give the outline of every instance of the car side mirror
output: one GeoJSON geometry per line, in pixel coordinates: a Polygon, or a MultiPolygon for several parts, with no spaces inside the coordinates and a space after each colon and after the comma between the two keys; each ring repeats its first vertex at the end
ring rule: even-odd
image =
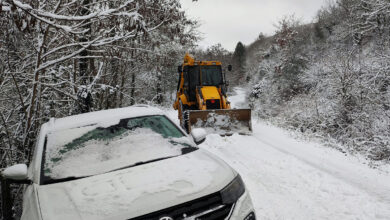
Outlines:
{"type": "Polygon", "coordinates": [[[4,219],[14,219],[13,216],[13,210],[12,212],[13,205],[13,201],[11,193],[11,184],[30,184],[33,182],[32,181],[28,179],[28,172],[27,165],[25,164],[17,164],[4,169],[1,173],[0,179],[1,187],[1,196],[0,194],[2,205],[2,210],[1,215],[2,215],[4,219]]]}
{"type": "Polygon", "coordinates": [[[17,164],[7,168],[1,173],[3,178],[8,179],[14,181],[23,183],[25,180],[26,184],[28,181],[28,172],[27,165],[25,164],[17,164]]]}
{"type": "Polygon", "coordinates": [[[182,66],[178,66],[178,73],[181,74],[182,72],[182,66]]]}
{"type": "Polygon", "coordinates": [[[228,67],[228,71],[232,71],[232,65],[229,64],[228,67]]]}
{"type": "Polygon", "coordinates": [[[195,128],[191,130],[191,135],[193,138],[195,143],[198,145],[202,143],[206,140],[206,136],[207,134],[205,129],[201,128],[195,128]]]}

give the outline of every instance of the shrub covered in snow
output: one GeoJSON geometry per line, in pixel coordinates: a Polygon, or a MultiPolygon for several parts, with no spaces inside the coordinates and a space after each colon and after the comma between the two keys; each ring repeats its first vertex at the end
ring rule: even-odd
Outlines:
{"type": "Polygon", "coordinates": [[[318,19],[314,25],[299,25],[291,19],[283,19],[275,36],[269,38],[272,43],[257,46],[257,53],[268,54],[255,62],[248,74],[253,78],[251,94],[249,98],[256,113],[259,117],[275,121],[284,126],[328,139],[332,139],[344,146],[351,152],[359,152],[374,160],[390,161],[390,48],[390,32],[389,13],[390,5],[388,1],[376,0],[378,1],[340,1],[321,10],[318,15],[318,19]],[[375,20],[373,16],[379,19],[375,20]]]}

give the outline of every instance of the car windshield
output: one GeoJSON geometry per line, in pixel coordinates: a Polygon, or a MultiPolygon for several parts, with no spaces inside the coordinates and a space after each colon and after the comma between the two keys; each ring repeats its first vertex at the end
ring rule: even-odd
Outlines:
{"type": "Polygon", "coordinates": [[[222,75],[221,66],[217,66],[216,65],[212,66],[203,66],[201,67],[202,79],[202,85],[205,86],[217,86],[221,84],[222,82],[222,75]]]}
{"type": "Polygon", "coordinates": [[[176,156],[178,156],[197,149],[179,129],[169,120],[164,116],[147,116],[137,118],[123,119],[117,122],[96,124],[53,132],[48,134],[46,141],[42,172],[42,184],[46,184],[56,182],[60,180],[72,179],[100,174],[123,168],[176,156]]]}

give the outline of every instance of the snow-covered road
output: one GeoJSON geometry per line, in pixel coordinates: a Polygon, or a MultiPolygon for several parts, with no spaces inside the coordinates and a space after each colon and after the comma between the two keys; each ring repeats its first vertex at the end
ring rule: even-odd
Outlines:
{"type": "MultiPolygon", "coordinates": [[[[215,134],[208,135],[205,143],[200,146],[222,158],[239,172],[243,178],[251,195],[259,219],[390,219],[390,174],[370,168],[354,157],[346,155],[333,149],[322,146],[317,143],[311,143],[295,140],[285,131],[260,121],[253,121],[253,132],[251,136],[234,135],[226,138],[215,134]]],[[[237,95],[229,97],[233,107],[239,108],[245,99],[244,89],[235,89],[237,95]]],[[[169,115],[177,121],[175,111],[170,111],[169,115]]]]}

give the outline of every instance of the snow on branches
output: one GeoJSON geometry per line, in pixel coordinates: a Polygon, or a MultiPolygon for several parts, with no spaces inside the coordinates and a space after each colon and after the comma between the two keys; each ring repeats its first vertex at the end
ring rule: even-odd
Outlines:
{"type": "Polygon", "coordinates": [[[338,0],[319,10],[315,24],[301,25],[288,18],[281,20],[275,35],[255,44],[260,45],[257,49],[258,53],[265,54],[257,63],[249,56],[253,63],[249,73],[253,77],[250,99],[257,115],[264,118],[276,121],[285,127],[296,129],[301,132],[318,137],[342,147],[345,152],[360,153],[374,160],[386,161],[390,160],[390,62],[390,2],[386,0],[338,0]]]}
{"type": "Polygon", "coordinates": [[[182,9],[178,0],[121,0],[109,1],[83,0],[79,1],[69,0],[44,1],[20,0],[0,0],[0,27],[2,31],[0,35],[0,106],[1,118],[0,122],[1,146],[7,146],[9,150],[0,149],[1,165],[8,164],[16,160],[26,162],[31,157],[31,149],[40,125],[51,117],[61,117],[82,112],[108,108],[114,108],[132,104],[141,99],[152,100],[154,96],[163,94],[173,79],[170,72],[172,64],[185,47],[191,47],[197,39],[196,22],[188,19],[182,9]],[[148,83],[140,76],[152,71],[151,78],[148,82],[152,88],[149,95],[141,91],[148,83]]]}

